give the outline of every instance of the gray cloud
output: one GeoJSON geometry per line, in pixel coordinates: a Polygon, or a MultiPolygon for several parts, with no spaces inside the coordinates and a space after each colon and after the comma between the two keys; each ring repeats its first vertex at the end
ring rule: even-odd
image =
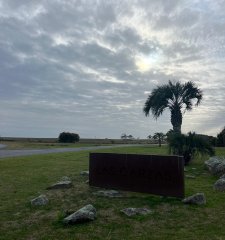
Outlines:
{"type": "Polygon", "coordinates": [[[10,136],[56,137],[60,131],[74,131],[80,133],[81,137],[119,137],[124,131],[137,137],[144,137],[157,131],[167,132],[171,127],[168,110],[157,122],[152,117],[146,118],[141,110],[150,91],[159,84],[164,84],[170,79],[184,81],[193,80],[204,91],[204,99],[201,106],[184,116],[183,132],[194,130],[198,132],[215,135],[224,125],[225,108],[223,103],[225,99],[224,91],[225,27],[225,20],[224,15],[225,1],[200,1],[196,0],[150,1],[145,0],[137,1],[99,1],[81,0],[33,1],[0,0],[0,89],[1,135],[10,136]]]}

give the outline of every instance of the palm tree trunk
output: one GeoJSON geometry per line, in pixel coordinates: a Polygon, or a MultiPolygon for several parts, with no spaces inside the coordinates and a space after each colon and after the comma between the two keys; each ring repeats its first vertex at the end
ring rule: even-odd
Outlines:
{"type": "Polygon", "coordinates": [[[180,107],[177,105],[176,104],[172,110],[171,108],[171,122],[173,127],[173,131],[179,133],[181,133],[182,117],[182,115],[180,107]]]}
{"type": "Polygon", "coordinates": [[[181,133],[181,125],[174,125],[173,127],[173,131],[177,133],[181,133]]]}

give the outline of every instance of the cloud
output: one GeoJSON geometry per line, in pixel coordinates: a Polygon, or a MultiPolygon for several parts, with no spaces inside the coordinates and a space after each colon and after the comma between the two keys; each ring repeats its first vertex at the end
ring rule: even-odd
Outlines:
{"type": "Polygon", "coordinates": [[[168,80],[193,81],[203,90],[204,96],[202,104],[192,112],[184,114],[183,131],[195,130],[202,133],[215,135],[224,125],[225,108],[223,103],[225,99],[223,83],[225,54],[224,1],[185,1],[175,0],[167,2],[160,0],[123,1],[119,0],[111,1],[68,0],[46,1],[9,0],[0,2],[0,85],[0,110],[2,118],[0,123],[1,135],[6,136],[54,137],[63,130],[79,132],[82,137],[120,137],[121,133],[125,132],[137,137],[144,137],[157,131],[167,132],[171,127],[169,110],[156,122],[152,117],[146,118],[142,111],[145,100],[155,86],[166,83],[168,80]]]}

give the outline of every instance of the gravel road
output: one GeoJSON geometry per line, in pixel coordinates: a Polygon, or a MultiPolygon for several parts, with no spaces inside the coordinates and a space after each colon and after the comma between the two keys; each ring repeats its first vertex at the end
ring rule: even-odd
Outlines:
{"type": "Polygon", "coordinates": [[[122,145],[117,144],[119,145],[103,146],[95,146],[87,147],[69,148],[60,148],[44,149],[26,150],[10,150],[0,149],[0,158],[12,157],[23,156],[33,155],[44,154],[55,153],[70,152],[89,151],[91,150],[106,149],[120,147],[127,147],[136,146],[140,146],[140,144],[120,144],[122,145]]]}

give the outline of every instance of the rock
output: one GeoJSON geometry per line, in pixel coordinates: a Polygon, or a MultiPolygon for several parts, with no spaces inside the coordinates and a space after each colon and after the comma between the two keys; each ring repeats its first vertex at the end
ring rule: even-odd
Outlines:
{"type": "Polygon", "coordinates": [[[82,171],[81,170],[80,175],[85,176],[89,176],[89,171],[82,171]]]}
{"type": "Polygon", "coordinates": [[[218,191],[225,191],[225,178],[220,178],[219,181],[218,179],[214,185],[214,189],[218,191]]]}
{"type": "Polygon", "coordinates": [[[188,172],[188,171],[184,166],[184,172],[188,172]]]}
{"type": "Polygon", "coordinates": [[[197,169],[193,167],[192,170],[196,170],[197,169]]]}
{"type": "Polygon", "coordinates": [[[185,175],[186,178],[194,179],[197,178],[193,175],[185,175]]]}
{"type": "Polygon", "coordinates": [[[72,187],[73,186],[71,181],[60,181],[55,184],[47,188],[47,190],[58,189],[67,189],[72,187]]]}
{"type": "Polygon", "coordinates": [[[225,174],[225,158],[223,157],[211,157],[209,160],[205,161],[205,164],[210,172],[211,173],[215,175],[221,175],[225,174]]]}
{"type": "Polygon", "coordinates": [[[49,201],[47,197],[45,196],[47,195],[42,195],[38,196],[38,197],[31,200],[31,205],[36,206],[40,206],[47,205],[49,201]]]}
{"type": "Polygon", "coordinates": [[[92,206],[94,205],[89,204],[87,205],[70,215],[63,219],[63,223],[66,224],[74,224],[83,222],[92,221],[96,218],[96,213],[97,215],[96,209],[92,206]]]}
{"type": "Polygon", "coordinates": [[[206,199],[204,193],[197,193],[197,194],[190,196],[182,200],[183,203],[190,204],[194,204],[201,205],[206,204],[206,199]]]}
{"type": "Polygon", "coordinates": [[[216,171],[214,170],[217,165],[221,163],[221,160],[215,157],[211,157],[211,158],[208,159],[210,160],[205,161],[205,164],[208,169],[211,173],[213,173],[216,171]]]}
{"type": "Polygon", "coordinates": [[[219,176],[220,176],[224,174],[225,174],[225,159],[224,161],[217,165],[215,169],[216,172],[214,173],[219,176]]]}
{"type": "Polygon", "coordinates": [[[122,209],[121,212],[122,212],[126,215],[130,217],[131,216],[139,214],[142,215],[146,215],[152,213],[152,211],[150,209],[146,208],[124,208],[126,209],[122,209]]]}
{"type": "Polygon", "coordinates": [[[88,184],[89,184],[89,180],[86,180],[85,183],[88,184]]]}
{"type": "Polygon", "coordinates": [[[60,181],[71,181],[71,178],[67,176],[63,176],[60,181]]]}
{"type": "Polygon", "coordinates": [[[107,197],[113,198],[118,197],[122,197],[122,194],[119,192],[115,190],[102,190],[98,191],[94,193],[93,194],[93,195],[107,197]]]}
{"type": "Polygon", "coordinates": [[[221,179],[225,179],[225,174],[224,174],[219,178],[221,179]]]}

